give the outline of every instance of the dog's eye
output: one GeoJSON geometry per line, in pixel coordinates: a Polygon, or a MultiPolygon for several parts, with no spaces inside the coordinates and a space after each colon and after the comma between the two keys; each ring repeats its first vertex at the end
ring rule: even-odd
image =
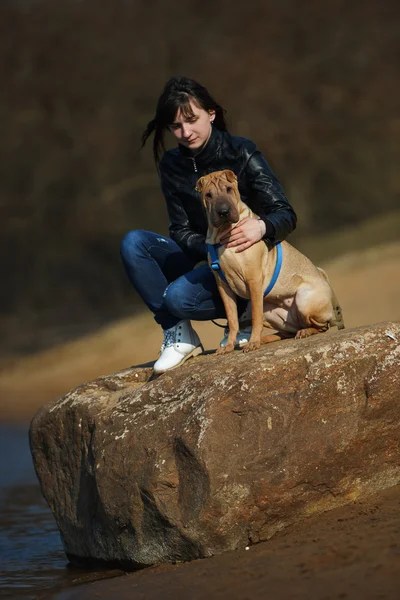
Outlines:
{"type": "Polygon", "coordinates": [[[233,189],[231,186],[227,186],[226,190],[228,193],[232,192],[232,188],[233,189]]]}
{"type": "Polygon", "coordinates": [[[208,192],[204,195],[208,198],[212,198],[212,194],[209,192],[208,192]]]}

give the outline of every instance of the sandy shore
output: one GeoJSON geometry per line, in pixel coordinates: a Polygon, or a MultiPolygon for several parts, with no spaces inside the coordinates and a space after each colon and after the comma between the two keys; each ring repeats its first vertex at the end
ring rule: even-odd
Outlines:
{"type": "Polygon", "coordinates": [[[315,600],[349,599],[354,600],[397,600],[400,596],[400,487],[398,486],[372,497],[306,520],[262,543],[211,558],[178,565],[166,565],[115,578],[77,586],[50,596],[59,600],[90,600],[94,598],[129,600],[248,600],[252,599],[315,600]]]}

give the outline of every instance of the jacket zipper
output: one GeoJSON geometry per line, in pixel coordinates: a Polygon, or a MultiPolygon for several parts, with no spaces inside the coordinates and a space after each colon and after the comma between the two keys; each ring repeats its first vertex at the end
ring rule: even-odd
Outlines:
{"type": "Polygon", "coordinates": [[[192,159],[194,171],[196,174],[198,171],[195,159],[194,157],[190,157],[191,161],[192,159]]]}

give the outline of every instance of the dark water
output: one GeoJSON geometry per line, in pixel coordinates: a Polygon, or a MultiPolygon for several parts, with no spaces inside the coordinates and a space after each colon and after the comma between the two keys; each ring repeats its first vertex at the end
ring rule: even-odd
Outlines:
{"type": "Polygon", "coordinates": [[[72,584],[84,574],[81,569],[72,569],[67,566],[67,561],[53,516],[41,494],[33,467],[28,440],[28,425],[14,425],[0,424],[0,597],[26,600],[40,598],[48,594],[53,589],[59,589],[72,584]]]}

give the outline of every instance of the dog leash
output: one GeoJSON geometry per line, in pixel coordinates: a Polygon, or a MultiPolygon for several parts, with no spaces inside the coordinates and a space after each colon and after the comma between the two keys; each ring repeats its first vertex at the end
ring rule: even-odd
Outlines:
{"type": "MultiPolygon", "coordinates": [[[[221,268],[220,261],[218,255],[218,250],[221,246],[221,244],[207,244],[207,250],[210,255],[211,261],[210,267],[214,272],[218,272],[218,274],[224,282],[228,284],[225,276],[221,268]]],[[[272,290],[279,276],[282,264],[282,251],[281,244],[279,241],[276,245],[277,253],[275,266],[273,274],[271,280],[269,284],[264,292],[264,296],[267,296],[272,290]]]]}

